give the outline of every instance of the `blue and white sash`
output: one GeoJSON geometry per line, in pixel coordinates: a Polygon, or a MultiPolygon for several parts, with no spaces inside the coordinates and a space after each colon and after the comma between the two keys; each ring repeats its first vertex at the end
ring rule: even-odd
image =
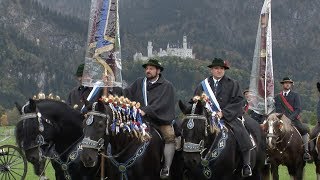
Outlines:
{"type": "Polygon", "coordinates": [[[210,99],[212,106],[211,108],[213,112],[220,111],[221,111],[220,105],[219,104],[214,93],[213,92],[213,91],[210,85],[209,86],[208,78],[207,78],[201,82],[202,87],[205,93],[210,99]]]}
{"type": "Polygon", "coordinates": [[[147,94],[147,79],[146,76],[143,80],[142,87],[142,93],[145,105],[146,107],[148,105],[147,94]]]}

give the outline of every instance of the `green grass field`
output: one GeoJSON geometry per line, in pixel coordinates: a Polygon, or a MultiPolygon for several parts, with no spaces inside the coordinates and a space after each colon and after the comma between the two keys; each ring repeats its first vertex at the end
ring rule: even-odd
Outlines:
{"type": "MultiPolygon", "coordinates": [[[[15,139],[13,134],[13,128],[15,127],[0,127],[0,141],[4,138],[4,133],[8,131],[9,129],[11,132],[11,137],[5,141],[1,142],[0,143],[0,147],[2,145],[8,144],[15,145],[15,139]]],[[[307,164],[305,168],[304,179],[307,180],[312,180],[316,179],[315,171],[315,167],[314,164],[307,164]]],[[[281,166],[279,170],[279,172],[280,180],[290,180],[290,176],[288,174],[286,167],[281,166]]],[[[39,178],[34,174],[32,164],[28,163],[28,168],[26,180],[35,180],[39,178]]],[[[46,170],[46,175],[49,179],[53,180],[55,179],[54,175],[54,171],[50,163],[49,164],[46,170]]]]}

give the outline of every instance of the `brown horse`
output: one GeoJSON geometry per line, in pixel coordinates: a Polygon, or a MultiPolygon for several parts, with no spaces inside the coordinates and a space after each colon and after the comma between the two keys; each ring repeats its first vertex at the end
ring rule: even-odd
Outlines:
{"type": "Polygon", "coordinates": [[[274,180],[279,180],[278,169],[278,165],[283,165],[287,166],[288,171],[292,180],[303,180],[303,169],[305,165],[305,161],[303,159],[303,154],[304,152],[302,139],[300,134],[297,130],[291,123],[290,119],[288,119],[285,115],[281,114],[274,113],[269,116],[262,126],[267,134],[267,152],[269,156],[270,160],[271,168],[271,172],[274,180]]]}
{"type": "Polygon", "coordinates": [[[316,167],[317,180],[320,180],[320,134],[319,125],[316,125],[313,129],[311,135],[312,139],[310,143],[312,146],[310,147],[311,153],[312,156],[316,167]]]}

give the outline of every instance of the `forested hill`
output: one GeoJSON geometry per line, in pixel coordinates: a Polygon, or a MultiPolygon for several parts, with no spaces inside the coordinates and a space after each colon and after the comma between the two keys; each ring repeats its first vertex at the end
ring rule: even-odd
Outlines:
{"type": "MultiPolygon", "coordinates": [[[[200,59],[206,59],[216,56],[220,56],[235,60],[237,66],[250,69],[257,29],[259,16],[263,2],[263,0],[203,0],[199,1],[189,0],[145,0],[141,1],[131,0],[119,0],[120,4],[120,17],[123,53],[124,56],[131,58],[134,52],[141,51],[146,54],[147,41],[152,40],[155,44],[155,48],[166,47],[167,43],[180,41],[183,34],[188,35],[188,39],[195,49],[196,56],[200,59]]],[[[281,77],[285,74],[294,75],[298,80],[302,80],[306,77],[315,81],[315,76],[319,75],[315,65],[320,57],[319,49],[320,41],[320,27],[318,22],[320,17],[320,0],[314,0],[303,1],[299,0],[282,0],[280,1],[272,1],[272,18],[275,72],[276,77],[281,77]],[[303,67],[303,71],[299,70],[303,67]]],[[[87,20],[89,12],[90,0],[37,0],[51,9],[87,20]],[[76,6],[74,1],[77,1],[76,6]]]]}
{"type": "MultiPolygon", "coordinates": [[[[14,100],[23,101],[39,90],[43,90],[47,93],[54,92],[64,97],[75,83],[73,75],[76,67],[84,58],[90,0],[0,0],[0,104],[7,108],[11,108],[14,100]]],[[[120,0],[120,25],[124,66],[131,67],[133,53],[140,50],[146,55],[147,40],[153,40],[155,49],[166,47],[167,43],[181,41],[182,35],[186,33],[198,60],[190,61],[177,60],[180,66],[171,65],[172,68],[183,69],[179,78],[194,76],[198,80],[203,77],[204,69],[188,70],[189,66],[184,64],[202,64],[202,60],[216,57],[229,58],[235,73],[243,73],[242,85],[247,86],[249,82],[249,75],[254,47],[259,15],[263,2],[262,0],[204,0],[200,1],[188,0],[145,0],[141,1],[127,0],[120,0]]],[[[278,92],[279,80],[284,76],[289,75],[296,81],[294,89],[301,93],[305,109],[314,110],[317,95],[315,87],[315,82],[320,80],[319,76],[320,36],[319,14],[320,6],[320,0],[283,0],[279,1],[272,1],[273,53],[275,78],[278,92]]],[[[125,75],[130,73],[124,70],[124,77],[130,82],[130,77],[135,77],[139,74],[125,75]]],[[[187,78],[178,83],[187,84],[191,82],[187,78]]],[[[237,74],[233,77],[237,80],[237,74]]]]}

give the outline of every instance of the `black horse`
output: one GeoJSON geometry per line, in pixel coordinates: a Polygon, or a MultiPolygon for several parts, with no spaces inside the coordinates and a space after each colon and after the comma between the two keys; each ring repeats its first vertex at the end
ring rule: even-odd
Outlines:
{"type": "MultiPolygon", "coordinates": [[[[186,115],[182,122],[183,155],[186,170],[185,175],[187,179],[217,179],[222,180],[237,179],[241,179],[241,169],[242,161],[235,137],[232,131],[228,126],[228,124],[220,130],[210,122],[210,116],[203,102],[199,100],[189,107],[187,107],[179,100],[179,106],[182,112],[186,115]]],[[[245,118],[248,119],[245,124],[251,133],[256,144],[256,148],[251,152],[251,164],[253,168],[253,175],[246,179],[260,179],[260,168],[264,168],[264,156],[263,139],[259,124],[251,118],[245,118]]]]}
{"type": "MultiPolygon", "coordinates": [[[[134,128],[129,132],[128,128],[121,127],[117,130],[113,123],[116,118],[122,118],[122,122],[126,125],[126,115],[121,114],[110,106],[110,103],[106,103],[99,101],[92,106],[92,110],[87,114],[88,116],[84,130],[85,137],[82,144],[83,150],[81,154],[81,159],[86,167],[90,167],[95,166],[98,161],[100,155],[107,159],[106,163],[107,169],[107,175],[109,179],[116,180],[122,179],[139,180],[155,180],[160,178],[161,160],[163,152],[164,143],[159,133],[152,127],[148,127],[150,138],[142,140],[140,138],[147,137],[132,131],[134,128]],[[110,143],[109,149],[108,147],[108,143],[110,143]]],[[[178,180],[182,178],[173,177],[173,178],[178,180]]],[[[175,173],[171,173],[180,176],[181,174],[175,173]]]]}
{"type": "Polygon", "coordinates": [[[279,180],[278,167],[281,164],[287,166],[288,171],[292,179],[297,180],[303,180],[303,169],[305,165],[305,161],[303,159],[303,154],[304,152],[302,139],[300,134],[296,128],[292,125],[290,120],[283,114],[274,113],[269,115],[266,121],[262,126],[267,134],[267,152],[269,156],[271,165],[271,172],[274,180],[279,180]]]}
{"type": "Polygon", "coordinates": [[[78,156],[79,152],[78,144],[83,138],[82,125],[83,115],[79,112],[73,109],[66,104],[59,101],[46,99],[42,100],[34,100],[30,99],[28,103],[22,107],[16,104],[21,114],[21,120],[17,123],[15,131],[17,145],[25,152],[28,161],[33,163],[36,174],[40,175],[43,170],[45,159],[50,157],[55,173],[56,179],[83,179],[87,178],[92,179],[91,175],[87,177],[83,174],[95,174],[96,169],[85,170],[78,156]]]}

